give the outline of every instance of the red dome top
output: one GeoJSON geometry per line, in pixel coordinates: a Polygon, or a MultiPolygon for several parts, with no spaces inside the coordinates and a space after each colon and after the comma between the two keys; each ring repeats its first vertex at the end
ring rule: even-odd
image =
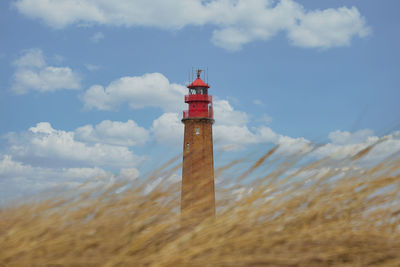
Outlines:
{"type": "Polygon", "coordinates": [[[187,87],[191,89],[198,87],[203,87],[210,88],[208,84],[207,84],[199,78],[198,78],[194,81],[188,86],[187,87]]]}

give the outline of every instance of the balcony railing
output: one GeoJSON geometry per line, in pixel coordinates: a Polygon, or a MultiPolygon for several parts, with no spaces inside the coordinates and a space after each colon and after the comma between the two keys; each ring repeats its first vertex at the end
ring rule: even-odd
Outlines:
{"type": "Polygon", "coordinates": [[[185,95],[185,103],[187,103],[189,101],[201,101],[212,102],[212,97],[213,96],[209,95],[194,94],[190,95],[185,95]]]}
{"type": "Polygon", "coordinates": [[[207,110],[187,110],[183,111],[183,119],[192,118],[206,118],[213,119],[213,110],[214,109],[210,108],[207,110]]]}

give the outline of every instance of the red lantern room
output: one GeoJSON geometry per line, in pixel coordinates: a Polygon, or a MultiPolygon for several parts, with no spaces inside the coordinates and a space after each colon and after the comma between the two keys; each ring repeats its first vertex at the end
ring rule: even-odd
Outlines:
{"type": "Polygon", "coordinates": [[[208,88],[211,87],[200,78],[202,70],[198,69],[197,72],[197,78],[189,85],[187,87],[189,90],[189,94],[185,96],[185,103],[189,104],[188,110],[183,111],[183,119],[198,118],[204,118],[213,119],[212,95],[208,95],[208,88]]]}

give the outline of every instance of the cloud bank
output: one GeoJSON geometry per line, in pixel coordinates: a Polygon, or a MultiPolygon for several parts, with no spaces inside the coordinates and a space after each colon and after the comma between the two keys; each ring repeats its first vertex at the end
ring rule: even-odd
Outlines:
{"type": "Polygon", "coordinates": [[[171,84],[165,76],[159,73],[151,73],[140,76],[132,76],[122,77],[112,82],[106,87],[99,85],[93,85],[86,91],[83,97],[83,101],[86,108],[90,109],[107,110],[114,110],[126,102],[132,109],[138,109],[146,107],[158,107],[166,111],[173,111],[182,110],[184,104],[182,100],[186,90],[185,86],[177,84],[171,84]]]}
{"type": "Polygon", "coordinates": [[[76,90],[81,88],[81,78],[79,74],[73,71],[68,67],[62,67],[48,66],[45,60],[43,53],[40,49],[31,49],[23,52],[23,54],[13,64],[16,69],[11,90],[18,94],[24,94],[30,91],[49,92],[60,90],[76,90]]]}
{"type": "Polygon", "coordinates": [[[49,122],[41,122],[25,131],[17,133],[9,133],[2,137],[8,139],[6,152],[0,152],[0,202],[13,198],[56,187],[62,189],[78,186],[90,180],[98,185],[112,184],[115,179],[136,179],[140,174],[136,167],[143,161],[143,157],[134,154],[129,147],[143,144],[150,138],[147,130],[139,126],[132,119],[126,122],[104,121],[96,125],[86,125],[78,128],[74,131],[67,131],[54,129],[49,122]],[[120,173],[115,175],[115,171],[120,173]]]}
{"type": "Polygon", "coordinates": [[[321,10],[308,10],[294,0],[213,0],[209,1],[195,0],[172,0],[168,1],[160,0],[151,1],[143,0],[125,0],[103,1],[79,0],[17,0],[12,3],[19,12],[29,17],[39,19],[49,26],[58,29],[73,25],[105,25],[131,27],[142,26],[177,30],[187,26],[197,26],[210,25],[214,28],[211,40],[215,45],[231,51],[239,50],[244,45],[251,42],[270,39],[280,32],[285,32],[291,45],[313,48],[327,48],[350,45],[352,37],[366,37],[371,32],[365,20],[356,7],[349,7],[332,8],[321,10]]]}
{"type": "Polygon", "coordinates": [[[9,147],[8,152],[13,158],[20,161],[25,164],[41,167],[96,167],[127,168],[138,165],[142,159],[133,153],[126,145],[144,143],[148,137],[147,132],[131,121],[126,122],[128,123],[104,121],[95,127],[90,125],[81,127],[74,131],[69,132],[55,129],[47,122],[42,122],[31,128],[28,131],[19,133],[10,133],[6,136],[8,140],[9,147]],[[126,130],[133,129],[134,134],[126,130]],[[138,139],[135,142],[132,138],[138,139]],[[99,138],[99,136],[104,136],[104,138],[99,138]],[[109,128],[104,129],[105,125],[109,128]]]}
{"type": "Polygon", "coordinates": [[[110,145],[125,146],[129,147],[130,146],[142,145],[146,143],[149,139],[149,135],[148,131],[144,128],[137,125],[133,120],[129,120],[126,122],[124,122],[106,120],[94,126],[87,125],[77,128],[75,132],[76,139],[82,141],[90,143],[101,143],[110,145]]]}

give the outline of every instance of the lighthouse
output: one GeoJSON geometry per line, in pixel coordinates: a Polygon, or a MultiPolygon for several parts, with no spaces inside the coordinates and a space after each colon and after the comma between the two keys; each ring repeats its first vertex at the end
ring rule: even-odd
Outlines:
{"type": "Polygon", "coordinates": [[[183,220],[197,220],[215,216],[215,201],[214,178],[213,149],[213,145],[212,126],[214,122],[213,113],[212,96],[208,94],[209,85],[201,79],[201,75],[202,69],[197,70],[197,78],[187,86],[189,94],[185,96],[185,101],[188,105],[188,110],[183,111],[184,137],[183,152],[182,175],[181,208],[181,216],[183,220]]]}

